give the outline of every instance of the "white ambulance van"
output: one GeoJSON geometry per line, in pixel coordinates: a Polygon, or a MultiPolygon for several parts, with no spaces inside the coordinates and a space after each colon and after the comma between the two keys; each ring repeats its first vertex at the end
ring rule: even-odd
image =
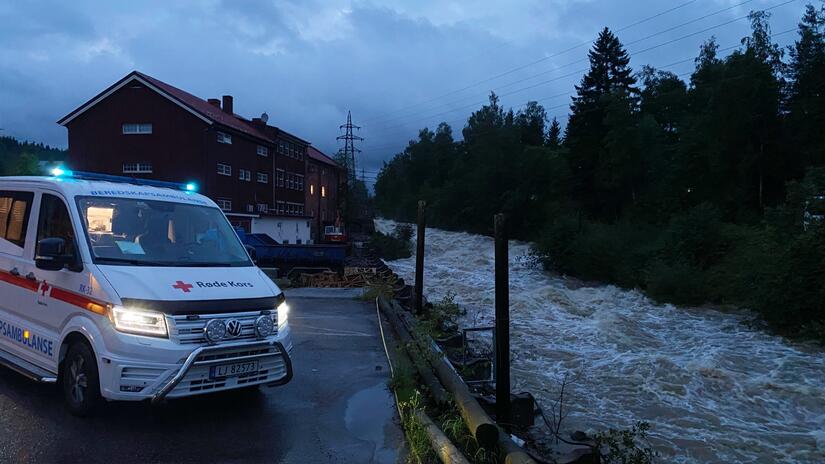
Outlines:
{"type": "Polygon", "coordinates": [[[58,383],[70,412],[80,415],[89,414],[100,399],[158,402],[162,400],[247,387],[285,384],[293,377],[290,356],[292,346],[287,319],[288,308],[282,291],[255,264],[221,210],[210,199],[195,192],[197,186],[77,172],[56,168],[53,177],[0,177],[0,363],[37,381],[58,383]]]}

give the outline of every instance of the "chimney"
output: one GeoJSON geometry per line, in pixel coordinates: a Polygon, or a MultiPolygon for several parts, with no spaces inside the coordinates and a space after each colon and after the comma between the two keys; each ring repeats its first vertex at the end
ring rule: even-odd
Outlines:
{"type": "Polygon", "coordinates": [[[222,98],[223,103],[222,106],[223,111],[231,115],[234,114],[233,111],[233,97],[230,95],[223,95],[222,98]]]}
{"type": "Polygon", "coordinates": [[[251,121],[254,127],[261,129],[265,128],[266,125],[261,118],[257,117],[252,119],[251,121]]]}
{"type": "Polygon", "coordinates": [[[209,98],[208,101],[208,103],[218,108],[222,107],[221,106],[221,103],[219,99],[215,98],[209,98]]]}

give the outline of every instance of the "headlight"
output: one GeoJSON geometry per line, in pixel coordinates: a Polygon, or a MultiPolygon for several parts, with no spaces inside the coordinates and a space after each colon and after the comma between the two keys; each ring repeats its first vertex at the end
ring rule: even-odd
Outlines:
{"type": "Polygon", "coordinates": [[[277,308],[277,322],[278,328],[287,323],[288,315],[289,311],[289,307],[287,303],[283,301],[277,308]]]}
{"type": "Polygon", "coordinates": [[[138,309],[132,309],[118,306],[114,306],[110,311],[110,318],[114,325],[116,330],[127,333],[160,337],[167,337],[168,334],[165,316],[161,313],[155,311],[138,309]]]}

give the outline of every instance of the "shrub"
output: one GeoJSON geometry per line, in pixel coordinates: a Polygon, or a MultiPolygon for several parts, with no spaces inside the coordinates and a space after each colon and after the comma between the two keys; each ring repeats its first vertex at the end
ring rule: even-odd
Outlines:
{"type": "Polygon", "coordinates": [[[646,272],[646,288],[649,295],[654,299],[660,302],[670,302],[676,304],[700,304],[706,301],[706,285],[703,271],[697,267],[683,261],[670,264],[660,260],[655,260],[648,268],[646,272]]]}
{"type": "Polygon", "coordinates": [[[411,245],[412,229],[410,225],[403,224],[396,227],[393,235],[386,235],[376,231],[370,238],[368,245],[371,248],[382,258],[388,260],[394,260],[412,257],[411,245]]]}

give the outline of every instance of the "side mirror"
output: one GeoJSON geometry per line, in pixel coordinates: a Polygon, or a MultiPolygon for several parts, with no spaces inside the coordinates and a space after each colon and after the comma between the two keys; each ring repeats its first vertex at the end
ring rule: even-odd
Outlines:
{"type": "Polygon", "coordinates": [[[46,238],[38,241],[38,251],[35,260],[36,267],[42,269],[55,271],[63,269],[68,264],[72,264],[75,258],[71,256],[66,256],[66,244],[64,238],[46,238]]]}
{"type": "Polygon", "coordinates": [[[257,264],[257,252],[255,248],[253,246],[249,245],[244,245],[245,248],[254,264],[257,264]]]}

